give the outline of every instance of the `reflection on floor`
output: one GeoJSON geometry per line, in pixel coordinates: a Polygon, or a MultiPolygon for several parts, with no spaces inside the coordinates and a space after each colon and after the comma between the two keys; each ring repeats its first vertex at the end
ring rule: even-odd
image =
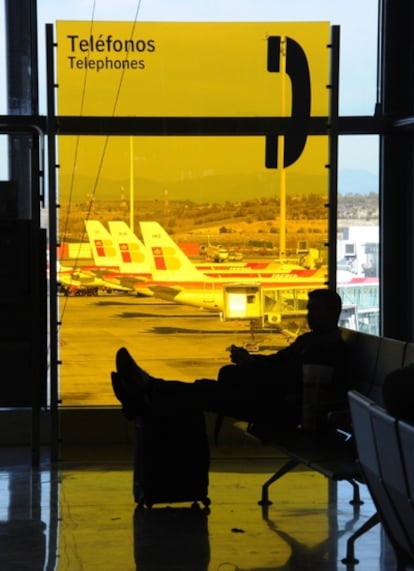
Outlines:
{"type": "Polygon", "coordinates": [[[356,512],[349,502],[352,492],[348,484],[330,485],[325,478],[311,471],[299,470],[285,476],[271,488],[271,497],[274,501],[265,514],[257,503],[262,484],[281,460],[262,455],[250,454],[241,448],[212,450],[209,495],[212,502],[208,513],[201,505],[198,509],[185,504],[154,507],[150,510],[136,507],[132,496],[131,447],[112,448],[103,446],[91,448],[85,446],[62,450],[62,458],[57,467],[50,466],[45,450],[40,470],[31,470],[29,449],[0,447],[0,570],[5,571],[23,570],[96,571],[326,571],[387,571],[396,569],[394,557],[380,526],[375,527],[356,542],[356,555],[361,563],[346,565],[341,561],[346,552],[346,539],[375,511],[365,487],[361,491],[365,502],[356,512]]]}

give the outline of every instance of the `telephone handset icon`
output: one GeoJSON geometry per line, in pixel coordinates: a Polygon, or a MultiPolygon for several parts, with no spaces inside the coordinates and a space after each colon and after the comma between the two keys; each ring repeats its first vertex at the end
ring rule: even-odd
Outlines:
{"type": "MultiPolygon", "coordinates": [[[[285,73],[290,78],[292,98],[290,126],[284,138],[283,167],[287,167],[294,163],[301,155],[306,143],[308,122],[310,115],[311,92],[309,68],[306,56],[301,46],[291,38],[285,37],[285,46],[281,45],[281,36],[270,36],[268,40],[267,67],[268,72],[281,72],[281,47],[285,50],[285,73]]],[[[266,156],[265,160],[266,168],[278,168],[278,135],[266,135],[266,156]]]]}

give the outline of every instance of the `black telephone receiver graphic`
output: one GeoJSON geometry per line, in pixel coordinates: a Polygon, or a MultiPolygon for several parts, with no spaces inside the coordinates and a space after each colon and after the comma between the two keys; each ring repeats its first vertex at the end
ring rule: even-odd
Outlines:
{"type": "MultiPolygon", "coordinates": [[[[284,138],[284,167],[291,165],[300,157],[306,143],[308,120],[310,116],[311,91],[309,67],[305,53],[299,44],[291,38],[286,37],[286,73],[290,78],[292,86],[292,103],[290,127],[284,138]]],[[[268,72],[280,72],[281,36],[270,36],[268,40],[267,67],[268,72]]],[[[265,168],[278,168],[278,135],[266,135],[265,168]]]]}

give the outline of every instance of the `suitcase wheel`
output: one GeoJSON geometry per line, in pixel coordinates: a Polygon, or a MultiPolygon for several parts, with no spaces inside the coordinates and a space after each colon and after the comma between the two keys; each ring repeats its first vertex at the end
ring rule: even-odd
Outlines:
{"type": "Polygon", "coordinates": [[[211,501],[208,497],[204,497],[204,498],[194,501],[191,506],[192,508],[197,509],[199,508],[199,503],[197,502],[201,502],[202,503],[204,507],[208,507],[211,503],[211,501]]]}
{"type": "Polygon", "coordinates": [[[142,499],[138,499],[140,500],[135,500],[137,504],[137,508],[139,509],[143,509],[146,507],[149,509],[151,509],[153,504],[146,501],[142,499]]]}

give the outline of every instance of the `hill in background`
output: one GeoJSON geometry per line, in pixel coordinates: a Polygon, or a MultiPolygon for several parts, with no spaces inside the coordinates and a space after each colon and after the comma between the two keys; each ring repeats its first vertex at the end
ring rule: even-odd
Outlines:
{"type": "MultiPolygon", "coordinates": [[[[217,176],[209,175],[198,178],[185,179],[177,181],[157,181],[135,177],[134,183],[135,200],[163,200],[181,201],[188,200],[198,203],[214,203],[235,202],[265,198],[277,197],[280,192],[280,177],[278,171],[266,171],[268,172],[245,175],[217,176]]],[[[67,202],[70,195],[72,203],[82,203],[91,200],[128,200],[131,191],[129,181],[121,178],[117,181],[101,179],[97,180],[86,176],[77,176],[74,181],[64,178],[60,179],[60,202],[67,202]]],[[[352,170],[344,170],[339,173],[338,182],[338,194],[366,194],[378,192],[378,176],[368,171],[352,170]]],[[[303,196],[308,194],[327,195],[327,175],[312,175],[286,171],[286,185],[287,195],[294,196],[303,196]]]]}
{"type": "Polygon", "coordinates": [[[361,194],[378,193],[379,180],[378,175],[368,171],[345,169],[339,172],[338,181],[338,193],[343,195],[348,194],[361,194]]]}

